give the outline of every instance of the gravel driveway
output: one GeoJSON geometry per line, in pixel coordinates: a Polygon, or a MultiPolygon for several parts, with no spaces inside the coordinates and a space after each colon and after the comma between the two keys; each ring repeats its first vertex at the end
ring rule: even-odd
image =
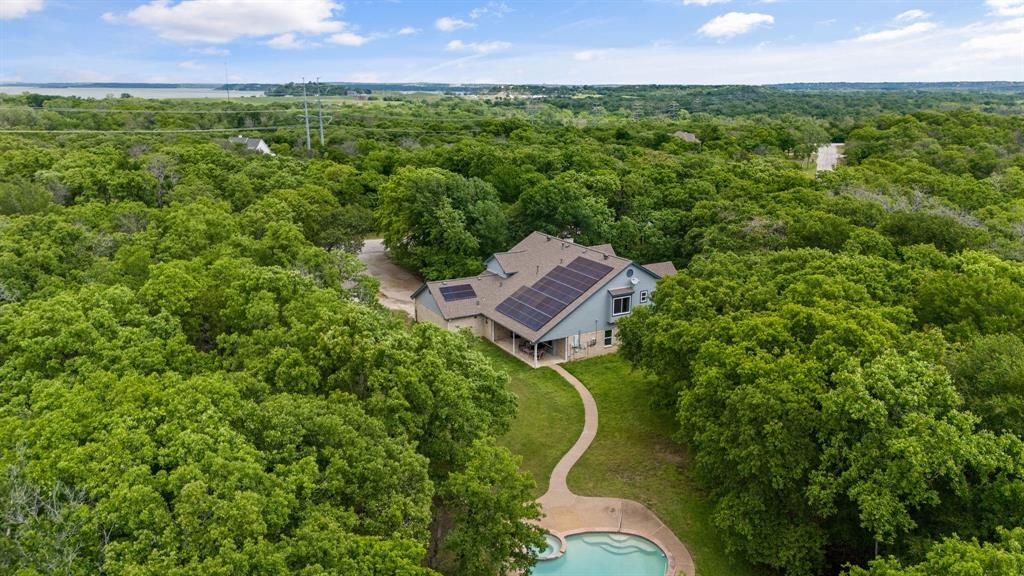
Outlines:
{"type": "Polygon", "coordinates": [[[381,304],[390,309],[401,311],[412,317],[414,316],[414,304],[410,297],[413,292],[422,285],[422,280],[412,273],[397,265],[390,260],[382,239],[369,239],[364,242],[363,248],[357,257],[366,264],[368,273],[379,280],[381,288],[377,298],[381,304]]]}

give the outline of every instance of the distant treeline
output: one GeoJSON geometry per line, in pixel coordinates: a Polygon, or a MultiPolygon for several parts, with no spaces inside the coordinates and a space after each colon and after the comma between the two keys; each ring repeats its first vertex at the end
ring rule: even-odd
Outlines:
{"type": "MultiPolygon", "coordinates": [[[[306,82],[306,93],[309,95],[319,94],[325,96],[342,96],[356,94],[370,94],[374,91],[368,88],[358,87],[354,87],[342,84],[321,83],[319,86],[313,82],[306,82]]],[[[290,82],[286,84],[272,85],[264,89],[264,93],[268,96],[299,96],[303,95],[303,84],[290,82]]]]}
{"type": "Polygon", "coordinates": [[[784,90],[802,90],[821,91],[844,90],[887,91],[922,90],[965,90],[995,92],[1011,92],[1024,93],[1024,82],[992,81],[982,82],[886,82],[864,83],[833,82],[827,83],[789,83],[772,85],[772,87],[784,90]]]}

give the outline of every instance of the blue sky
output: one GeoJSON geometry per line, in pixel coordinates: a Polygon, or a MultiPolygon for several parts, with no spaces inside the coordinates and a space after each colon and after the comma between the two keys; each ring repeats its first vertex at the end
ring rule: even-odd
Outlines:
{"type": "Polygon", "coordinates": [[[613,0],[479,1],[193,0],[101,1],[89,0],[0,0],[0,81],[76,81],[223,82],[226,65],[232,82],[282,82],[317,76],[330,81],[496,83],[766,83],[804,81],[887,81],[1024,80],[1024,0],[957,0],[935,1],[873,0],[613,0]]]}

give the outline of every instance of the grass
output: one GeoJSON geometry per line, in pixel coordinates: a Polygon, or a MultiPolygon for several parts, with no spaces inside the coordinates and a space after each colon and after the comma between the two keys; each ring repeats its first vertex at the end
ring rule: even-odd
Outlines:
{"type": "Polygon", "coordinates": [[[562,365],[591,391],[598,405],[599,427],[595,441],[569,474],[569,488],[582,495],[630,498],[643,503],[658,515],[687,546],[695,560],[698,576],[753,576],[764,573],[751,566],[728,556],[711,520],[711,506],[688,473],[686,450],[671,438],[676,428],[674,412],[651,405],[648,381],[638,372],[631,371],[630,366],[617,354],[562,365]]]}
{"type": "Polygon", "coordinates": [[[551,471],[565,452],[571,447],[578,437],[583,427],[583,411],[582,402],[574,389],[550,368],[533,369],[523,362],[514,358],[491,343],[481,339],[478,343],[478,348],[496,367],[509,375],[509,389],[518,397],[519,409],[518,416],[507,433],[499,439],[499,443],[523,458],[521,467],[533,477],[537,484],[536,493],[538,497],[546,491],[551,471]]]}

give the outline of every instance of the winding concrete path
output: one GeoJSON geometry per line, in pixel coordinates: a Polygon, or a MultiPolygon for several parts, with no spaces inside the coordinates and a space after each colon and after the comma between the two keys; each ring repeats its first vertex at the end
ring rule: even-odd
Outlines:
{"type": "Polygon", "coordinates": [[[596,402],[587,388],[561,366],[555,365],[553,369],[576,389],[583,401],[585,418],[583,430],[574,445],[560,460],[552,471],[547,492],[538,500],[545,514],[539,525],[562,538],[571,534],[596,531],[632,534],[644,537],[658,545],[667,553],[668,561],[666,576],[686,575],[695,576],[695,565],[687,548],[661,520],[643,504],[628,499],[577,496],[567,487],[567,477],[571,469],[587,450],[596,436],[598,428],[598,412],[596,402]]]}

